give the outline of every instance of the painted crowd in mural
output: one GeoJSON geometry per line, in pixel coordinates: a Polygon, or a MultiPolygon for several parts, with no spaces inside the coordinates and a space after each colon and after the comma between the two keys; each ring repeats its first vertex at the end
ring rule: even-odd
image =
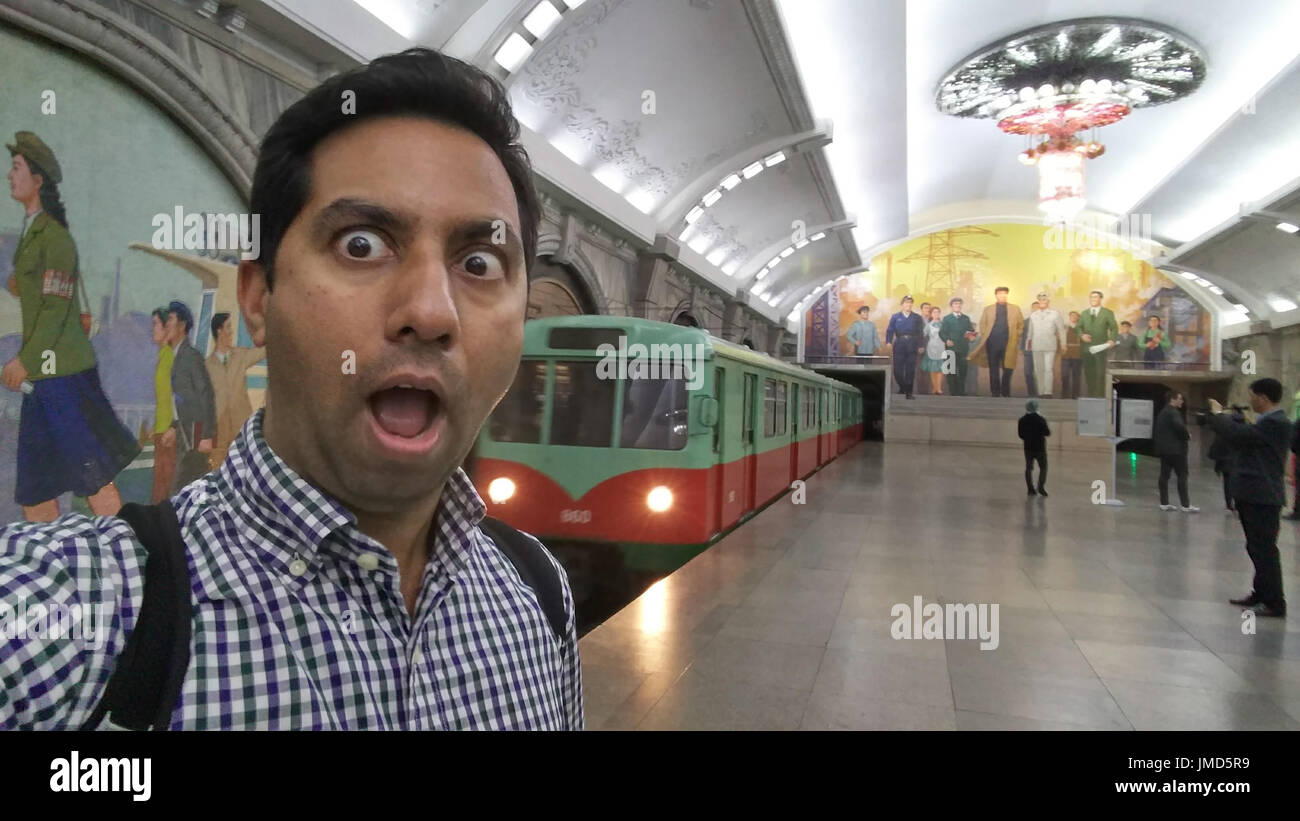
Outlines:
{"type": "Polygon", "coordinates": [[[266,378],[263,350],[252,347],[234,299],[240,246],[228,236],[214,244],[212,225],[236,234],[243,205],[238,192],[186,133],[136,92],[78,56],[0,26],[0,46],[9,69],[0,93],[0,129],[9,159],[7,205],[0,206],[0,279],[7,287],[0,304],[0,522],[51,519],[70,511],[112,515],[123,502],[156,502],[219,464],[243,423],[263,401],[266,378]]]}
{"type": "Polygon", "coordinates": [[[1208,366],[1210,356],[1210,315],[1176,282],[1127,250],[1111,248],[1060,249],[1045,241],[1046,227],[1027,224],[986,224],[943,230],[906,241],[873,259],[870,270],[844,278],[804,309],[803,352],[806,358],[895,355],[901,344],[915,350],[910,362],[895,359],[895,391],[933,394],[1078,397],[1107,395],[1105,370],[1208,366]],[[942,366],[946,350],[954,352],[947,373],[942,366]]]}

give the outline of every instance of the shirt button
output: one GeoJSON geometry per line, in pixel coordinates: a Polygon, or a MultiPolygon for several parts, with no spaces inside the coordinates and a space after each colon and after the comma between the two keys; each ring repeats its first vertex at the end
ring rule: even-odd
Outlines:
{"type": "Polygon", "coordinates": [[[299,558],[292,561],[289,565],[289,571],[294,577],[299,577],[305,574],[307,570],[307,564],[303,559],[299,558]]]}
{"type": "Polygon", "coordinates": [[[357,564],[364,570],[369,571],[373,571],[377,569],[379,565],[379,557],[372,553],[362,553],[357,560],[357,564]]]}

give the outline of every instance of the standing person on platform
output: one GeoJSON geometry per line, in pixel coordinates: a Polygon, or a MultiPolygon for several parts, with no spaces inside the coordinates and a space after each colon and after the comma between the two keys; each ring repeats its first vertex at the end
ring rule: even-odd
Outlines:
{"type": "Polygon", "coordinates": [[[940,336],[945,348],[953,352],[955,359],[955,371],[948,375],[948,394],[956,396],[966,395],[968,369],[968,358],[971,342],[976,336],[975,330],[970,318],[962,313],[963,302],[961,298],[955,297],[950,300],[950,314],[942,319],[940,336]]]}
{"type": "Polygon", "coordinates": [[[1035,381],[1039,390],[1040,397],[1052,398],[1055,378],[1054,370],[1057,352],[1065,347],[1066,341],[1065,325],[1061,314],[1050,306],[1050,296],[1045,292],[1038,295],[1038,309],[1031,314],[1027,322],[1026,352],[1032,354],[1034,361],[1035,381]]]}
{"type": "Polygon", "coordinates": [[[1200,508],[1191,506],[1188,489],[1188,444],[1190,435],[1181,413],[1185,400],[1181,393],[1173,392],[1167,395],[1165,406],[1157,417],[1154,427],[1153,438],[1156,455],[1160,458],[1161,466],[1158,483],[1161,510],[1169,511],[1180,509],[1169,503],[1168,482],[1171,471],[1176,474],[1181,510],[1185,513],[1198,513],[1200,508]]]}
{"type": "Polygon", "coordinates": [[[1120,368],[1132,368],[1136,362],[1141,361],[1140,346],[1140,340],[1132,331],[1131,322],[1125,321],[1118,325],[1120,330],[1111,353],[1111,361],[1120,368]]]}
{"type": "MultiPolygon", "coordinates": [[[[1233,461],[1233,451],[1226,437],[1216,434],[1207,454],[1214,464],[1214,472],[1221,477],[1226,508],[1227,512],[1236,512],[1231,492],[1231,476],[1233,461]]],[[[1235,419],[1244,423],[1244,417],[1240,411],[1234,410],[1233,415],[1235,419]]]]}
{"type": "Polygon", "coordinates": [[[1113,312],[1101,305],[1103,293],[1094,289],[1089,296],[1090,306],[1083,312],[1078,321],[1078,333],[1082,343],[1080,353],[1082,368],[1086,382],[1087,397],[1106,398],[1109,385],[1106,378],[1106,366],[1112,350],[1103,350],[1093,353],[1092,347],[1102,344],[1109,344],[1111,349],[1115,348],[1118,329],[1113,312]]]}
{"type": "Polygon", "coordinates": [[[1163,363],[1166,358],[1166,353],[1171,347],[1171,340],[1163,328],[1160,317],[1152,314],[1148,319],[1148,327],[1141,340],[1145,349],[1144,354],[1145,369],[1151,370],[1159,368],[1159,363],[1163,363]]]}
{"type": "Polygon", "coordinates": [[[928,374],[930,382],[931,394],[938,396],[943,394],[943,373],[944,355],[946,347],[941,336],[942,327],[941,310],[937,305],[930,308],[930,318],[925,327],[925,346],[922,361],[922,371],[928,374]]]}
{"type": "Polygon", "coordinates": [[[1029,495],[1039,494],[1045,497],[1049,495],[1045,488],[1047,465],[1046,439],[1050,434],[1050,428],[1046,420],[1037,413],[1038,401],[1029,398],[1025,405],[1026,412],[1018,421],[1018,435],[1023,441],[1025,461],[1025,479],[1029,495]],[[1036,491],[1033,479],[1033,465],[1035,461],[1039,466],[1039,474],[1036,491]]]}
{"type": "Polygon", "coordinates": [[[846,337],[848,342],[854,346],[855,354],[859,356],[870,356],[874,355],[879,346],[878,333],[875,324],[869,320],[870,307],[864,305],[857,310],[858,318],[849,328],[846,337]]]}
{"type": "Polygon", "coordinates": [[[1231,490],[1246,539],[1246,548],[1255,570],[1252,592],[1246,598],[1230,600],[1232,604],[1254,609],[1259,616],[1284,618],[1286,611],[1280,557],[1277,542],[1280,525],[1280,512],[1286,500],[1283,478],[1287,454],[1293,435],[1292,426],[1281,407],[1282,389],[1280,382],[1271,378],[1261,378],[1249,385],[1250,405],[1257,415],[1254,425],[1228,417],[1216,400],[1210,399],[1212,415],[1209,420],[1217,434],[1225,438],[1234,455],[1231,490]]]}
{"type": "Polygon", "coordinates": [[[904,297],[901,303],[902,310],[892,315],[886,333],[886,344],[892,346],[894,375],[900,390],[909,400],[914,398],[913,390],[917,356],[922,350],[922,336],[924,329],[924,323],[920,316],[912,312],[913,298],[909,295],[904,297]]]}
{"type": "Polygon", "coordinates": [[[216,435],[209,466],[215,470],[224,462],[230,445],[236,438],[243,424],[253,413],[246,385],[246,371],[266,357],[265,347],[246,348],[234,346],[236,322],[231,321],[229,312],[222,312],[213,316],[211,330],[215,346],[205,363],[212,386],[217,419],[216,435]]]}
{"type": "Polygon", "coordinates": [[[1024,322],[1020,307],[1008,303],[1009,289],[1003,285],[995,289],[995,303],[984,308],[979,325],[980,340],[970,352],[968,359],[971,363],[988,367],[991,396],[1010,397],[1012,375],[1016,367],[1019,348],[1018,343],[1022,335],[1024,322]]]}
{"type": "Polygon", "coordinates": [[[1061,357],[1062,377],[1062,396],[1067,399],[1078,399],[1080,392],[1080,383],[1082,379],[1082,365],[1080,336],[1077,330],[1079,319],[1079,312],[1071,311],[1068,315],[1068,320],[1066,328],[1066,344],[1061,357]]]}

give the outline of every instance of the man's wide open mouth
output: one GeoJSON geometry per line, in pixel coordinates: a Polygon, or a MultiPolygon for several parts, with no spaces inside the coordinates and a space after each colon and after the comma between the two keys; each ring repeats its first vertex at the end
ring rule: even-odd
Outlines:
{"type": "Polygon", "coordinates": [[[430,432],[442,415],[443,407],[441,387],[433,378],[397,376],[391,379],[368,397],[368,405],[377,427],[386,434],[400,439],[417,440],[430,432]]]}

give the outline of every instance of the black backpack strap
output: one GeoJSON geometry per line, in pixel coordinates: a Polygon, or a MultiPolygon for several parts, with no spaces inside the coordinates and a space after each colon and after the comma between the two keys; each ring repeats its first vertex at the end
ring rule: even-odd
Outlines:
{"type": "Polygon", "coordinates": [[[130,524],[148,552],[144,573],[143,604],[107,685],[104,696],[84,729],[95,729],[108,717],[106,729],[167,730],[190,661],[189,648],[191,636],[192,605],[187,553],[176,512],[168,499],[152,507],[128,502],[117,515],[130,524]]]}
{"type": "Polygon", "coordinates": [[[480,523],[480,527],[509,559],[522,579],[535,593],[549,624],[561,647],[566,647],[568,638],[567,616],[561,579],[543,547],[538,542],[503,522],[486,516],[480,523]]]}

